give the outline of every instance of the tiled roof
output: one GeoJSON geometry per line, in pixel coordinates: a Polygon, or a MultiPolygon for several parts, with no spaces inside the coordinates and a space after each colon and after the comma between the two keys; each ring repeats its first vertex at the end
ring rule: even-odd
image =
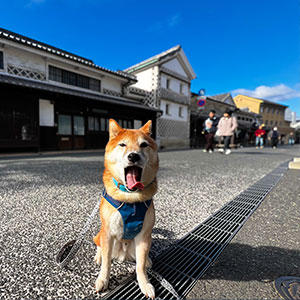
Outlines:
{"type": "Polygon", "coordinates": [[[273,105],[277,105],[285,107],[288,107],[288,105],[285,105],[270,101],[271,100],[259,99],[262,100],[266,103],[273,104],[273,105]]]}
{"type": "Polygon", "coordinates": [[[231,97],[231,94],[229,93],[225,93],[223,94],[214,95],[212,96],[208,96],[208,97],[217,101],[223,102],[229,97],[231,97]]]}
{"type": "Polygon", "coordinates": [[[135,76],[119,70],[117,71],[113,71],[96,65],[93,61],[69,52],[52,46],[47,44],[27,37],[13,32],[0,27],[0,38],[2,38],[16,42],[25,46],[37,49],[54,55],[59,56],[64,58],[87,66],[95,69],[110,73],[114,75],[118,76],[135,81],[137,81],[135,76]]]}
{"type": "Polygon", "coordinates": [[[180,50],[182,46],[178,45],[176,46],[171,48],[161,53],[147,59],[141,62],[126,69],[124,70],[127,72],[133,72],[139,69],[156,62],[168,56],[170,56],[174,54],[180,50]]]}

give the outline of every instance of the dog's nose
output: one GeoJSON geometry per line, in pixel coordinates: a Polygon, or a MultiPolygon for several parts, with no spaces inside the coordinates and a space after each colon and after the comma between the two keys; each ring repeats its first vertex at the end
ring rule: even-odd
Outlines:
{"type": "Polygon", "coordinates": [[[140,155],[136,153],[133,153],[133,152],[128,155],[128,160],[133,163],[134,163],[140,160],[140,155]]]}

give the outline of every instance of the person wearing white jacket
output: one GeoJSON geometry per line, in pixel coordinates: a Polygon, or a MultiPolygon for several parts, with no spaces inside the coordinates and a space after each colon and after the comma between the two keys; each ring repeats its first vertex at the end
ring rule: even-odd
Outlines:
{"type": "Polygon", "coordinates": [[[228,110],[226,110],[223,115],[218,124],[218,135],[223,137],[224,139],[224,149],[220,149],[223,153],[225,151],[226,156],[227,155],[231,153],[230,146],[230,141],[233,134],[238,125],[235,117],[232,117],[232,111],[228,110]]]}

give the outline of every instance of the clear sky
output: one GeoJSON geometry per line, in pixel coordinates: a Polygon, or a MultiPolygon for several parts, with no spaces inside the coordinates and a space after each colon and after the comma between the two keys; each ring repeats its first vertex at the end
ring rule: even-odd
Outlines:
{"type": "Polygon", "coordinates": [[[208,95],[230,92],[234,95],[242,93],[289,105],[300,118],[300,1],[295,0],[149,0],[12,0],[1,1],[0,26],[38,40],[91,59],[97,64],[114,70],[126,68],[178,44],[182,46],[197,76],[192,83],[192,91],[196,92],[201,88],[205,88],[208,95]]]}

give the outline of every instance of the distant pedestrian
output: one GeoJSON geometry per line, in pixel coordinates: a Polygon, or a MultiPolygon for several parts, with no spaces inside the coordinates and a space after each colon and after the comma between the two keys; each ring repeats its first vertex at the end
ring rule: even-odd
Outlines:
{"type": "Polygon", "coordinates": [[[259,127],[255,132],[256,140],[255,144],[256,142],[256,149],[260,148],[258,147],[260,146],[261,150],[264,146],[264,137],[266,132],[265,131],[263,128],[264,126],[264,124],[260,125],[259,127]]]}
{"type": "Polygon", "coordinates": [[[206,142],[205,149],[202,151],[212,153],[214,150],[214,137],[217,130],[217,127],[219,120],[215,115],[217,113],[213,110],[212,109],[209,113],[209,117],[205,120],[204,125],[204,133],[206,142]]]}
{"type": "Polygon", "coordinates": [[[294,136],[294,132],[290,132],[289,135],[288,144],[292,146],[293,144],[294,146],[295,141],[294,136]]]}
{"type": "Polygon", "coordinates": [[[279,138],[279,135],[277,127],[275,127],[269,132],[268,137],[268,138],[271,142],[271,147],[274,149],[278,148],[277,147],[278,142],[279,138]]]}
{"type": "Polygon", "coordinates": [[[224,149],[220,149],[221,152],[225,152],[226,156],[227,155],[231,153],[230,146],[230,142],[235,130],[237,127],[237,121],[235,117],[232,117],[232,111],[228,110],[226,110],[223,115],[218,124],[218,134],[224,138],[224,149]]]}

